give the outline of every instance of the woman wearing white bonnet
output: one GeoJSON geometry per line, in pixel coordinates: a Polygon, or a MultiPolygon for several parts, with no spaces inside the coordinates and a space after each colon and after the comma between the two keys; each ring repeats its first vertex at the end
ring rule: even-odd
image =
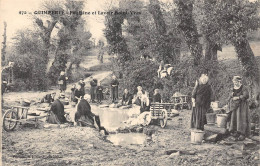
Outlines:
{"type": "Polygon", "coordinates": [[[212,90],[210,85],[208,84],[209,78],[206,73],[207,72],[203,72],[200,77],[198,81],[196,81],[196,84],[192,93],[192,99],[195,105],[193,108],[192,112],[191,123],[191,128],[195,128],[200,130],[204,130],[204,125],[207,124],[206,119],[206,114],[207,112],[210,108],[211,99],[213,94],[212,95],[212,90]]]}
{"type": "Polygon", "coordinates": [[[231,114],[230,125],[229,130],[232,136],[233,136],[238,140],[244,140],[246,136],[250,136],[250,131],[249,112],[248,103],[247,99],[249,98],[249,94],[248,91],[245,86],[243,86],[242,82],[242,78],[239,76],[234,76],[232,80],[234,85],[231,95],[230,94],[229,110],[231,114]]]}

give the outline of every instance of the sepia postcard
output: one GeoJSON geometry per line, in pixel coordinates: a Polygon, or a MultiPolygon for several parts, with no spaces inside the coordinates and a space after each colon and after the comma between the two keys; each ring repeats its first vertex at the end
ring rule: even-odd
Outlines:
{"type": "Polygon", "coordinates": [[[150,166],[193,165],[250,165],[255,166],[260,164],[259,138],[260,98],[260,0],[90,0],[0,0],[1,81],[1,165],[12,166],[34,165],[39,166],[91,165],[150,166]]]}

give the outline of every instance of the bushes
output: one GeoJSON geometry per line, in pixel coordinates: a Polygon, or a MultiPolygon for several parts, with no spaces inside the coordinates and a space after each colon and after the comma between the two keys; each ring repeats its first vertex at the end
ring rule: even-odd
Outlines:
{"type": "Polygon", "coordinates": [[[234,60],[223,63],[224,62],[214,62],[206,61],[208,62],[203,62],[201,66],[196,68],[192,66],[193,60],[187,57],[182,59],[178,65],[174,66],[171,76],[161,79],[160,83],[161,82],[163,86],[162,97],[165,102],[169,102],[171,97],[175,92],[179,92],[186,95],[191,95],[194,85],[195,81],[199,76],[200,71],[208,71],[209,77],[209,82],[212,88],[213,92],[214,99],[220,101],[220,106],[224,106],[227,102],[226,100],[231,92],[232,84],[232,77],[235,75],[241,74],[241,69],[240,71],[239,65],[234,65],[234,60]]]}
{"type": "Polygon", "coordinates": [[[12,61],[15,63],[13,68],[15,81],[14,90],[20,91],[21,90],[45,90],[47,87],[47,81],[45,78],[45,74],[46,66],[43,58],[40,56],[29,54],[14,54],[8,57],[8,61],[12,61]]]}
{"type": "Polygon", "coordinates": [[[92,73],[90,73],[85,69],[80,67],[78,68],[73,68],[71,71],[71,73],[69,77],[68,78],[69,83],[77,82],[81,79],[79,78],[86,78],[92,75],[92,73]]]}
{"type": "Polygon", "coordinates": [[[138,86],[142,86],[144,90],[151,92],[153,91],[156,85],[156,81],[158,65],[156,63],[149,60],[133,60],[135,61],[128,62],[124,67],[123,72],[122,70],[123,76],[123,84],[125,88],[129,89],[131,93],[134,93],[136,91],[136,87],[138,86]]]}
{"type": "Polygon", "coordinates": [[[180,92],[187,95],[191,94],[192,89],[192,85],[197,77],[197,72],[193,69],[192,64],[193,64],[193,60],[189,58],[185,58],[181,60],[180,63],[174,66],[170,76],[161,80],[162,86],[163,84],[162,97],[163,101],[168,102],[169,102],[172,95],[176,92],[180,92]]]}
{"type": "Polygon", "coordinates": [[[12,52],[7,58],[7,61],[11,61],[14,62],[14,68],[13,66],[15,80],[17,80],[17,87],[16,85],[17,90],[23,89],[36,90],[45,90],[47,87],[47,82],[45,78],[46,77],[45,75],[47,60],[45,53],[46,52],[43,48],[42,43],[39,39],[39,34],[36,33],[29,30],[24,30],[22,31],[18,31],[16,37],[13,39],[15,39],[15,43],[13,47],[11,48],[12,52]]]}
{"type": "Polygon", "coordinates": [[[54,85],[56,84],[59,77],[61,71],[65,71],[66,67],[66,64],[68,59],[68,55],[66,54],[60,54],[56,56],[55,57],[54,61],[53,63],[51,67],[50,66],[50,71],[48,73],[48,79],[49,79],[51,84],[54,85]]]}
{"type": "Polygon", "coordinates": [[[13,85],[10,90],[13,91],[21,91],[30,90],[32,89],[31,85],[29,81],[25,79],[20,79],[22,78],[15,80],[14,84],[13,85]]]}

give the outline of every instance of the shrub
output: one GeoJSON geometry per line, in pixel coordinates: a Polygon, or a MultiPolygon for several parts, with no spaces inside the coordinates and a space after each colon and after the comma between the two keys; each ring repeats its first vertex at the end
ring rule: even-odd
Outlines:
{"type": "Polygon", "coordinates": [[[165,102],[169,102],[171,97],[175,92],[179,92],[186,95],[191,95],[195,82],[198,78],[201,71],[208,71],[209,77],[209,84],[211,85],[213,92],[213,99],[220,101],[221,107],[227,103],[227,99],[230,93],[230,90],[232,86],[232,76],[239,74],[239,66],[235,66],[234,69],[228,70],[226,64],[222,63],[207,61],[202,63],[200,67],[194,67],[192,59],[188,58],[189,57],[184,57],[179,64],[175,65],[171,74],[171,75],[166,78],[160,79],[163,86],[162,97],[165,102]]]}
{"type": "Polygon", "coordinates": [[[70,77],[68,78],[68,82],[70,83],[77,82],[81,79],[79,78],[86,78],[92,75],[92,73],[90,73],[84,68],[78,67],[80,68],[73,68],[71,71],[70,77]]]}
{"type": "Polygon", "coordinates": [[[142,86],[144,91],[145,90],[146,90],[151,93],[154,89],[156,86],[156,81],[158,65],[154,62],[149,60],[133,60],[135,61],[128,62],[124,67],[123,72],[122,70],[123,76],[123,81],[122,83],[124,88],[130,89],[129,90],[130,92],[135,93],[136,91],[137,86],[142,86]]]}
{"type": "Polygon", "coordinates": [[[45,74],[47,61],[46,52],[43,47],[43,43],[39,39],[39,35],[37,32],[33,32],[29,30],[20,30],[22,31],[18,31],[14,39],[15,43],[11,49],[12,50],[12,54],[8,54],[8,61],[12,61],[15,62],[13,69],[14,71],[14,76],[17,81],[18,78],[18,87],[21,83],[22,85],[21,80],[27,84],[29,84],[22,88],[37,90],[45,90],[47,87],[47,82],[45,78],[46,76],[45,74]]]}
{"type": "Polygon", "coordinates": [[[13,54],[8,57],[8,61],[13,61],[14,63],[14,67],[13,67],[15,82],[17,81],[19,82],[15,83],[18,87],[15,87],[14,91],[15,90],[22,90],[20,89],[27,90],[45,90],[47,87],[47,81],[45,78],[45,72],[46,66],[44,62],[43,63],[44,59],[40,56],[35,55],[31,54],[13,54]]]}

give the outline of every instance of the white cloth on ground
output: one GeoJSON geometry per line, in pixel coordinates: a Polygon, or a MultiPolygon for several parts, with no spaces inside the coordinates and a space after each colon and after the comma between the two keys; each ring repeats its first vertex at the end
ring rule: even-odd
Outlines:
{"type": "Polygon", "coordinates": [[[149,125],[149,124],[151,121],[151,113],[149,112],[144,112],[137,117],[138,118],[131,118],[126,121],[126,124],[133,126],[136,125],[141,125],[145,126],[149,125]]]}

